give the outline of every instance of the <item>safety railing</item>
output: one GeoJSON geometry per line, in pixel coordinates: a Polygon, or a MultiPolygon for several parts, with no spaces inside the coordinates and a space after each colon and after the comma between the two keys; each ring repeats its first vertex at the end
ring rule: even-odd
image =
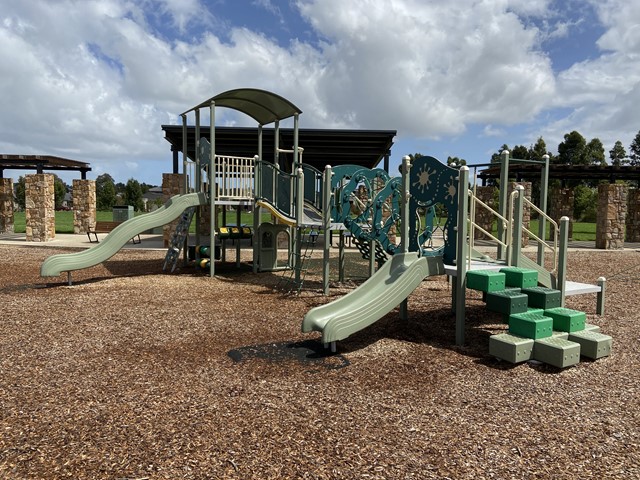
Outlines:
{"type": "Polygon", "coordinates": [[[216,155],[215,160],[215,183],[217,186],[217,198],[233,200],[252,199],[254,195],[254,174],[255,164],[259,157],[237,157],[216,155]]]}
{"type": "Polygon", "coordinates": [[[481,207],[490,213],[497,221],[502,222],[503,227],[502,231],[511,232],[513,219],[511,214],[508,219],[501,215],[484,202],[477,197],[473,191],[469,191],[470,206],[469,211],[469,247],[467,250],[467,264],[470,266],[475,246],[475,240],[476,230],[481,232],[491,240],[500,245],[506,250],[510,248],[512,240],[512,235],[506,234],[502,240],[485,229],[476,222],[477,206],[481,207]]]}

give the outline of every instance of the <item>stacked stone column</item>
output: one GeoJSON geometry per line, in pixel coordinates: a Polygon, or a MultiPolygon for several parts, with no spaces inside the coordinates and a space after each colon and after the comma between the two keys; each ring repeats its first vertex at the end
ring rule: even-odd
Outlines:
{"type": "Polygon", "coordinates": [[[627,196],[628,186],[620,184],[602,184],[598,186],[598,205],[596,227],[596,248],[603,249],[620,249],[624,248],[624,231],[627,208],[627,196]]]}
{"type": "Polygon", "coordinates": [[[631,242],[640,242],[640,189],[635,188],[628,191],[628,207],[626,219],[626,241],[631,242]]]}
{"type": "Polygon", "coordinates": [[[32,174],[25,176],[26,204],[25,212],[26,228],[26,241],[37,242],[46,242],[55,239],[55,209],[54,176],[51,174],[32,174]]]}
{"type": "Polygon", "coordinates": [[[73,199],[74,231],[75,234],[85,234],[95,226],[96,216],[96,185],[94,180],[79,180],[73,179],[73,199]]]}
{"type": "MultiPolygon", "coordinates": [[[[498,188],[493,186],[476,186],[476,195],[478,199],[490,207],[493,211],[498,211],[498,188]]],[[[497,217],[483,206],[476,206],[475,215],[475,221],[480,227],[491,233],[493,224],[496,221],[497,217]]],[[[480,240],[487,240],[490,238],[481,231],[476,229],[474,233],[474,238],[480,240]]]]}
{"type": "MultiPolygon", "coordinates": [[[[163,176],[162,189],[164,202],[168,201],[172,196],[184,193],[184,178],[183,174],[169,174],[165,173],[163,176]]],[[[164,246],[168,247],[170,243],[171,237],[181,217],[178,217],[177,219],[168,224],[163,226],[163,238],[164,246]]]]}
{"type": "MultiPolygon", "coordinates": [[[[563,216],[567,216],[570,220],[569,225],[569,238],[573,238],[573,219],[574,201],[575,199],[573,189],[569,188],[559,188],[551,188],[548,199],[548,209],[549,215],[553,220],[559,224],[560,220],[563,216]]],[[[553,226],[550,226],[549,231],[553,230],[553,226]]]]}
{"type": "Polygon", "coordinates": [[[14,207],[13,184],[13,180],[10,178],[2,178],[0,181],[0,234],[5,233],[14,233],[14,207]]]}

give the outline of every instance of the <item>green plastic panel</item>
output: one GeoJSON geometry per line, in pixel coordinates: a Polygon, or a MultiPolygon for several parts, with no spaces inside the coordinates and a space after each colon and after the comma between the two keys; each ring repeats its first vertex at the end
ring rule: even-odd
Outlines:
{"type": "Polygon", "coordinates": [[[537,270],[514,267],[505,267],[499,270],[506,275],[505,283],[506,286],[524,288],[532,288],[538,286],[538,274],[537,270]]]}
{"type": "Polygon", "coordinates": [[[467,288],[487,292],[493,292],[500,291],[505,289],[505,274],[499,272],[484,270],[475,270],[467,272],[466,283],[467,288]]]}
{"type": "Polygon", "coordinates": [[[596,359],[610,355],[612,346],[612,337],[598,332],[588,331],[582,331],[578,332],[570,333],[569,340],[581,344],[581,354],[592,359],[596,359]]]}
{"type": "Polygon", "coordinates": [[[584,330],[586,321],[586,313],[562,307],[556,307],[544,311],[546,316],[553,318],[553,326],[554,330],[569,332],[575,332],[584,330]]]}
{"type": "Polygon", "coordinates": [[[533,351],[533,359],[549,364],[558,368],[564,368],[575,365],[580,362],[580,354],[581,348],[580,344],[572,341],[560,338],[549,337],[535,341],[533,351]]]}
{"type": "Polygon", "coordinates": [[[489,354],[511,363],[517,363],[530,360],[532,356],[534,341],[530,339],[514,335],[504,333],[502,334],[492,335],[489,340],[489,354]]]}
{"type": "Polygon", "coordinates": [[[510,290],[505,290],[498,292],[490,292],[486,294],[486,304],[488,309],[495,312],[505,314],[523,313],[527,311],[528,305],[528,297],[517,289],[510,290]]]}
{"type": "Polygon", "coordinates": [[[509,332],[515,335],[533,339],[539,339],[549,337],[551,337],[553,332],[553,320],[549,317],[536,313],[512,314],[509,319],[509,332]]]}
{"type": "Polygon", "coordinates": [[[541,308],[545,310],[562,306],[561,305],[561,291],[545,287],[534,287],[532,288],[522,289],[522,293],[526,294],[529,298],[528,305],[534,308],[541,308]]]}

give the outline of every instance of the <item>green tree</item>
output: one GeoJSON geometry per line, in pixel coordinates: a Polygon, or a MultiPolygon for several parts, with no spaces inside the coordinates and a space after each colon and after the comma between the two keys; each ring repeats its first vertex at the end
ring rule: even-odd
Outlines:
{"type": "Polygon", "coordinates": [[[585,165],[599,165],[606,166],[607,164],[605,154],[605,150],[603,145],[599,138],[593,138],[587,145],[585,150],[584,155],[583,161],[585,165]]]}
{"type": "Polygon", "coordinates": [[[144,207],[142,196],[143,195],[141,186],[139,182],[132,178],[127,181],[125,188],[124,197],[125,204],[133,206],[135,211],[142,211],[144,207]]]}
{"type": "Polygon", "coordinates": [[[544,155],[550,155],[547,149],[546,144],[543,137],[539,137],[534,145],[531,146],[528,151],[528,159],[542,161],[544,155]]]}
{"type": "Polygon", "coordinates": [[[20,176],[15,186],[15,199],[16,203],[21,210],[24,210],[26,206],[26,180],[24,176],[20,176]]]}
{"type": "Polygon", "coordinates": [[[490,161],[490,163],[500,163],[501,157],[501,153],[506,150],[510,150],[509,146],[507,144],[503,144],[500,148],[497,153],[492,154],[490,161]]]}
{"type": "Polygon", "coordinates": [[[466,160],[458,157],[453,157],[449,156],[447,159],[447,165],[450,166],[457,168],[467,164],[466,160]]]}
{"type": "Polygon", "coordinates": [[[640,164],[640,130],[636,135],[630,146],[630,155],[629,153],[630,165],[636,166],[640,164]]]}
{"type": "Polygon", "coordinates": [[[571,165],[581,165],[585,164],[585,155],[587,147],[586,139],[577,131],[573,131],[564,135],[564,141],[558,145],[558,152],[557,163],[571,165]]]}
{"type": "Polygon", "coordinates": [[[60,209],[63,205],[65,197],[68,191],[66,184],[56,175],[54,175],[54,199],[55,209],[60,209]]]}
{"type": "Polygon", "coordinates": [[[510,153],[510,157],[516,159],[529,159],[529,150],[525,147],[521,145],[516,145],[512,150],[510,153]]]}
{"type": "Polygon", "coordinates": [[[611,161],[612,166],[620,166],[628,164],[629,162],[626,151],[621,141],[617,140],[614,146],[609,152],[609,156],[611,161]]]}
{"type": "Polygon", "coordinates": [[[578,221],[591,222],[595,222],[596,220],[598,197],[597,189],[583,185],[577,185],[574,190],[574,216],[578,221]]]}
{"type": "Polygon", "coordinates": [[[116,202],[116,191],[113,178],[108,174],[101,174],[96,179],[96,208],[100,211],[110,211],[116,202]]]}

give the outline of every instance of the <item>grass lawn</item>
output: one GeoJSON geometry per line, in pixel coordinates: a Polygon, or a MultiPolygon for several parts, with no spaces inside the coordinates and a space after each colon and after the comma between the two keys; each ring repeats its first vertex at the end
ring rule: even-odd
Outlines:
{"type": "MultiPolygon", "coordinates": [[[[56,233],[74,233],[73,224],[73,211],[56,211],[55,215],[56,233]]],[[[15,233],[26,233],[25,212],[15,212],[14,217],[14,229],[15,233]]],[[[96,221],[113,221],[113,216],[112,211],[98,211],[96,214],[96,221]]],[[[247,212],[243,211],[241,214],[241,224],[252,225],[253,220],[253,216],[252,212],[247,212]]],[[[236,220],[236,212],[227,212],[227,223],[231,224],[235,224],[236,220]]],[[[190,228],[190,233],[195,233],[195,215],[190,228]]],[[[264,213],[263,218],[263,222],[270,221],[270,215],[264,213]]],[[[219,223],[222,219],[222,215],[219,213],[219,223]]]]}

